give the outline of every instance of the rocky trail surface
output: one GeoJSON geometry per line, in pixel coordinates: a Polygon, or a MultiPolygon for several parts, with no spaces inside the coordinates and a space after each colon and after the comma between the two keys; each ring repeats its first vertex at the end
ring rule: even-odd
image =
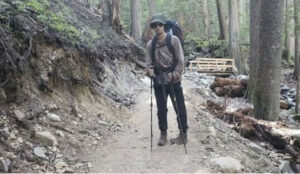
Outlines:
{"type": "MultiPolygon", "coordinates": [[[[150,150],[150,88],[143,88],[137,98],[135,107],[129,112],[132,112],[132,117],[125,125],[123,130],[115,135],[97,149],[87,154],[86,160],[92,161],[92,165],[91,172],[186,172],[190,173],[211,172],[278,172],[280,163],[278,158],[284,158],[284,154],[278,154],[269,149],[264,143],[260,143],[256,144],[242,137],[230,128],[230,126],[208,113],[204,106],[207,98],[216,98],[210,91],[207,83],[211,78],[202,79],[193,75],[186,74],[183,83],[184,94],[187,108],[189,128],[188,133],[188,141],[187,148],[188,154],[185,154],[183,145],[171,145],[169,141],[166,146],[161,147],[157,145],[159,134],[156,115],[156,105],[154,95],[153,98],[154,103],[153,118],[153,129],[154,133],[153,142],[153,151],[150,150]]],[[[168,140],[176,136],[178,132],[175,112],[169,98],[168,105],[168,140]]],[[[143,79],[144,86],[150,86],[150,81],[147,79],[143,79]]]]}

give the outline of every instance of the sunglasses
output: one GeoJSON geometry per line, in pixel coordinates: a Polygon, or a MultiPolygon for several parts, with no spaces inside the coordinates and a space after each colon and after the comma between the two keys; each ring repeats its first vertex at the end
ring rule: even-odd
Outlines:
{"type": "Polygon", "coordinates": [[[162,27],[163,25],[164,24],[160,23],[156,22],[158,23],[153,23],[149,26],[153,29],[157,27],[157,26],[162,27]]]}

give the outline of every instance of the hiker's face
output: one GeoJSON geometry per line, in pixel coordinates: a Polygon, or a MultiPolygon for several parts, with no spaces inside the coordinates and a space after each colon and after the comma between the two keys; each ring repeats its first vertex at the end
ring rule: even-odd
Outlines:
{"type": "Polygon", "coordinates": [[[157,33],[155,34],[160,34],[164,32],[164,25],[161,23],[153,23],[152,25],[151,23],[151,28],[157,33]]]}

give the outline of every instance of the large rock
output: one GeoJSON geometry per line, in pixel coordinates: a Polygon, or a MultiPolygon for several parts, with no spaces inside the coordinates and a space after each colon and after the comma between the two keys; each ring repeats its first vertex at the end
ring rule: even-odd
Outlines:
{"type": "Polygon", "coordinates": [[[44,131],[40,132],[36,132],[36,134],[35,134],[37,139],[39,140],[42,145],[47,146],[58,145],[57,139],[49,132],[47,131],[44,131]]]}
{"type": "Polygon", "coordinates": [[[47,113],[47,118],[48,116],[49,120],[56,122],[60,122],[61,120],[60,116],[57,115],[53,113],[47,113]]]}
{"type": "Polygon", "coordinates": [[[231,157],[218,157],[220,158],[215,158],[210,160],[210,161],[212,164],[217,166],[221,168],[222,172],[228,173],[232,173],[241,172],[243,168],[243,167],[240,162],[240,161],[237,160],[231,157]]]}

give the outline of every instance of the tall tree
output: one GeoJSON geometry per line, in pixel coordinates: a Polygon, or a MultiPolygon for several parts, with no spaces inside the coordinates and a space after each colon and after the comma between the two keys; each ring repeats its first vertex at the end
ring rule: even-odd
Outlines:
{"type": "Polygon", "coordinates": [[[256,87],[257,72],[259,53],[259,27],[260,15],[261,1],[259,0],[252,1],[254,0],[250,1],[250,45],[249,64],[249,77],[248,90],[247,88],[248,93],[247,97],[250,102],[253,103],[254,101],[254,95],[256,87]]]}
{"type": "Polygon", "coordinates": [[[141,25],[141,9],[140,0],[130,0],[131,18],[131,35],[136,41],[140,41],[141,39],[142,34],[141,25]]]}
{"type": "Polygon", "coordinates": [[[296,113],[299,114],[300,112],[300,72],[298,68],[300,67],[300,0],[294,0],[294,9],[295,27],[295,61],[296,59],[295,69],[297,81],[297,89],[296,106],[296,113]]]}
{"type": "Polygon", "coordinates": [[[254,100],[254,113],[257,118],[267,120],[277,120],[279,116],[280,92],[280,75],[282,39],[282,17],[283,11],[284,1],[280,0],[261,0],[260,20],[259,33],[259,53],[258,66],[256,80],[256,87],[254,100]]]}
{"type": "Polygon", "coordinates": [[[224,7],[223,0],[216,0],[217,11],[218,15],[219,28],[220,32],[219,39],[222,40],[226,40],[228,37],[228,30],[227,28],[225,15],[224,11],[224,7]]]}
{"type": "Polygon", "coordinates": [[[144,43],[146,43],[152,38],[153,34],[153,32],[150,27],[150,21],[153,15],[154,15],[155,9],[155,1],[153,0],[148,0],[149,13],[148,16],[145,26],[145,30],[144,28],[142,39],[144,43]]]}
{"type": "Polygon", "coordinates": [[[122,32],[122,27],[120,21],[120,0],[100,0],[99,5],[100,9],[103,11],[102,16],[102,17],[104,20],[108,20],[110,24],[117,33],[121,34],[122,32]]]}
{"type": "Polygon", "coordinates": [[[245,63],[243,57],[241,56],[240,45],[240,35],[238,19],[238,7],[237,0],[230,0],[228,1],[229,9],[229,31],[230,49],[230,54],[232,58],[234,58],[239,74],[245,74],[245,63]]]}
{"type": "Polygon", "coordinates": [[[202,8],[201,8],[203,20],[203,23],[205,32],[205,36],[206,40],[210,40],[211,35],[210,30],[210,20],[209,11],[208,4],[207,0],[201,0],[202,4],[202,8]]]}
{"type": "Polygon", "coordinates": [[[284,52],[283,57],[289,64],[290,60],[290,56],[291,58],[290,49],[291,35],[290,24],[291,26],[290,13],[290,6],[292,1],[290,0],[285,0],[284,11],[285,9],[285,25],[284,23],[285,37],[284,52]]]}

